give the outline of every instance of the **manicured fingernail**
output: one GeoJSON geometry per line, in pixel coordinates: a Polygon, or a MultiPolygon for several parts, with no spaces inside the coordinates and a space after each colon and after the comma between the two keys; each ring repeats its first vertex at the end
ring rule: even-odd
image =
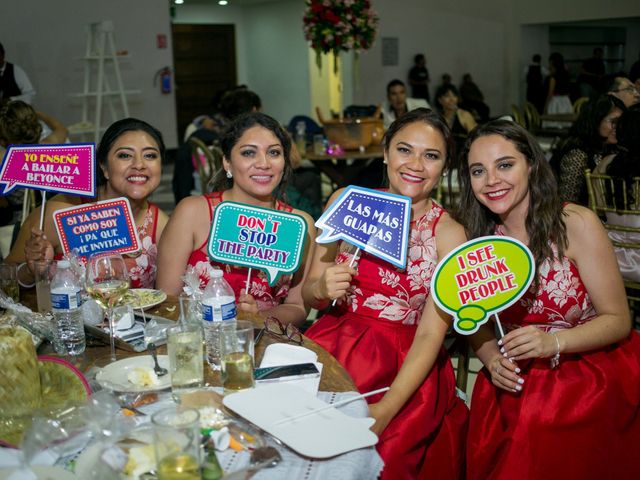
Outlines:
{"type": "Polygon", "coordinates": [[[508,357],[507,353],[505,353],[507,352],[503,353],[503,355],[506,359],[508,357]]]}
{"type": "Polygon", "coordinates": [[[511,358],[508,358],[509,362],[512,363],[515,361],[511,358]]]}
{"type": "Polygon", "coordinates": [[[519,378],[517,382],[522,385],[523,383],[524,385],[524,380],[523,378],[519,378]]]}
{"type": "Polygon", "coordinates": [[[519,367],[515,367],[517,368],[515,369],[516,373],[521,373],[521,369],[519,367]]]}
{"type": "Polygon", "coordinates": [[[518,391],[521,391],[522,390],[522,386],[520,385],[516,385],[515,389],[518,391]]]}
{"type": "Polygon", "coordinates": [[[505,352],[505,351],[504,347],[500,349],[500,352],[504,354],[505,352]]]}
{"type": "Polygon", "coordinates": [[[502,339],[498,340],[498,345],[502,346],[503,344],[502,339]]]}

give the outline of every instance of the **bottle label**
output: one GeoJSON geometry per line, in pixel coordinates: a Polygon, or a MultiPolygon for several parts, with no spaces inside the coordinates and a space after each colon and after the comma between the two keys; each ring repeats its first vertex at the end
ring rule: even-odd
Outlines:
{"type": "Polygon", "coordinates": [[[224,321],[231,320],[235,319],[237,315],[235,302],[229,302],[229,303],[218,305],[219,304],[210,305],[203,303],[202,306],[203,319],[208,322],[215,321],[224,321]]]}
{"type": "Polygon", "coordinates": [[[51,302],[53,310],[69,310],[76,309],[80,307],[82,303],[80,289],[75,292],[51,293],[51,302]]]}

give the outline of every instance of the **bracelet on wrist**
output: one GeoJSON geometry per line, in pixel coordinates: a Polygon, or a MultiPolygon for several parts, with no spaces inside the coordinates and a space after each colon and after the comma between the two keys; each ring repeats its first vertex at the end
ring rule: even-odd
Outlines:
{"type": "Polygon", "coordinates": [[[28,284],[23,283],[20,279],[20,270],[27,265],[24,261],[23,263],[19,264],[16,270],[16,275],[17,281],[20,286],[24,288],[33,288],[35,285],[35,278],[32,283],[28,284]]]}
{"type": "Polygon", "coordinates": [[[559,366],[560,360],[560,345],[559,340],[556,333],[552,333],[556,343],[556,351],[555,355],[551,358],[550,363],[552,369],[554,369],[559,366]]]}

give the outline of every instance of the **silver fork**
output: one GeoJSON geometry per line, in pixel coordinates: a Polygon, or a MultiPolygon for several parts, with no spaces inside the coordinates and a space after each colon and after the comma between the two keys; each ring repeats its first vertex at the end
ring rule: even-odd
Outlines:
{"type": "Polygon", "coordinates": [[[156,348],[155,344],[153,343],[149,343],[147,347],[150,352],[152,357],[154,361],[154,371],[158,377],[164,376],[168,373],[167,369],[160,366],[157,359],[156,348]]]}

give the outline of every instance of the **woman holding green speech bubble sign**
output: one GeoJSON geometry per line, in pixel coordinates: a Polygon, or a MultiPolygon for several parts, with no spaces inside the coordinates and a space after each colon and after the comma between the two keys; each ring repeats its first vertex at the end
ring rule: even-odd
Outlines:
{"type": "Polygon", "coordinates": [[[493,327],[485,323],[470,341],[485,367],[478,376],[473,392],[467,454],[468,479],[555,478],[640,478],[640,468],[634,452],[640,438],[640,337],[632,331],[625,293],[613,249],[599,220],[589,209],[561,202],[554,176],[536,140],[517,124],[499,120],[481,126],[472,132],[461,155],[459,168],[461,192],[460,217],[470,238],[493,234],[515,238],[529,247],[535,259],[536,275],[532,286],[518,302],[498,314],[506,335],[497,340],[493,327]]]}
{"type": "MultiPolygon", "coordinates": [[[[304,294],[308,303],[319,309],[328,308],[337,298],[337,305],[320,318],[305,334],[333,354],[349,372],[360,392],[367,392],[390,386],[389,392],[371,397],[370,411],[376,422],[372,428],[379,436],[377,449],[385,461],[382,479],[436,478],[441,479],[458,479],[463,475],[467,408],[455,394],[455,379],[450,359],[442,346],[451,318],[436,307],[431,296],[431,278],[438,260],[465,241],[463,230],[430,195],[440,181],[444,169],[450,167],[452,136],[443,118],[429,109],[421,108],[407,113],[393,123],[385,134],[384,153],[390,193],[411,197],[411,218],[406,269],[400,269],[366,252],[351,266],[353,247],[343,242],[317,244],[304,294]]],[[[334,203],[342,192],[336,192],[328,202],[334,203]]]]}
{"type": "Polygon", "coordinates": [[[252,112],[238,117],[232,121],[223,135],[220,145],[224,155],[222,168],[213,179],[213,192],[200,196],[187,197],[180,202],[174,211],[159,245],[158,276],[157,286],[170,294],[179,294],[183,288],[183,277],[188,267],[193,267],[197,288],[204,289],[208,283],[210,269],[216,267],[224,270],[224,276],[234,290],[238,309],[251,313],[259,313],[264,316],[273,315],[284,323],[302,323],[308,314],[301,295],[303,279],[306,271],[306,258],[313,246],[310,236],[315,230],[312,218],[304,212],[294,209],[282,200],[288,178],[292,175],[290,137],[275,119],[258,112],[252,112]],[[281,275],[273,287],[269,285],[268,278],[264,272],[254,269],[249,276],[247,267],[237,266],[210,261],[207,250],[215,209],[224,200],[252,206],[296,213],[304,217],[308,227],[302,259],[297,272],[292,275],[281,275]],[[247,281],[250,285],[247,292],[247,281]]]}

